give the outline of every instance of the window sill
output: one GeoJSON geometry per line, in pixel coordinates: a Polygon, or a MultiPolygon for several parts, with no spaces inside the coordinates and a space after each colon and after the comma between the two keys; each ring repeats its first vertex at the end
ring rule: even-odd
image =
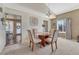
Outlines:
{"type": "Polygon", "coordinates": [[[59,33],[67,33],[63,31],[61,31],[63,32],[59,31],[59,33]]]}

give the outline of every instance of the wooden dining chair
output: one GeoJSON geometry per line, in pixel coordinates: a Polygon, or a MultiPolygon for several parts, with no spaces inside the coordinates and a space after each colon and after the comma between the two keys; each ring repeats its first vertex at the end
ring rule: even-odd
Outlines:
{"type": "Polygon", "coordinates": [[[55,30],[51,32],[50,40],[52,52],[53,52],[53,44],[54,46],[54,43],[57,50],[57,46],[58,34],[58,30],[55,30]]]}
{"type": "Polygon", "coordinates": [[[26,30],[28,31],[29,43],[30,43],[29,46],[30,47],[32,48],[32,51],[34,51],[35,44],[40,42],[40,39],[36,39],[34,38],[31,30],[26,30]]]}
{"type": "Polygon", "coordinates": [[[53,51],[53,44],[55,43],[56,50],[58,47],[57,46],[58,34],[59,31],[58,30],[54,30],[52,39],[51,43],[52,53],[53,51]]]}
{"type": "Polygon", "coordinates": [[[37,34],[36,36],[37,33],[37,30],[38,29],[34,28],[32,30],[34,38],[37,38],[37,34]]]}

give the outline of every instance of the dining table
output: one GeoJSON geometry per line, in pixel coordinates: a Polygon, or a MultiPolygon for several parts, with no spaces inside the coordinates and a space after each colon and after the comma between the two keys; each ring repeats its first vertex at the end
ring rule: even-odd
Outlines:
{"type": "Polygon", "coordinates": [[[49,38],[50,34],[49,32],[39,32],[38,34],[38,38],[41,40],[40,45],[41,43],[41,47],[45,47],[46,41],[47,43],[46,39],[49,38]]]}

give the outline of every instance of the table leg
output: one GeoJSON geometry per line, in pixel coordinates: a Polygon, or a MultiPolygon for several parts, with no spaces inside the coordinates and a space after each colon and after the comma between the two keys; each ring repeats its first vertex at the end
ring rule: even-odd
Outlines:
{"type": "Polygon", "coordinates": [[[45,47],[45,40],[43,38],[41,41],[41,47],[45,47]]]}

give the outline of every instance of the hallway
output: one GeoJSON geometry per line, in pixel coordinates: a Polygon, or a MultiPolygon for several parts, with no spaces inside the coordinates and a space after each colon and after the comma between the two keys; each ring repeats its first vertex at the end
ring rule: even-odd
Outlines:
{"type": "MultiPolygon", "coordinates": [[[[2,55],[51,55],[51,50],[50,47],[51,49],[50,45],[47,45],[47,46],[43,48],[39,48],[39,47],[34,49],[36,50],[33,52],[31,50],[27,45],[28,44],[19,45],[21,44],[18,44],[8,47],[7,46],[1,54],[2,55]],[[16,48],[15,49],[15,47],[16,47],[16,48]]],[[[78,55],[79,53],[79,43],[69,40],[59,38],[58,43],[58,48],[55,52],[55,48],[53,53],[52,54],[53,55],[78,55]]]]}

